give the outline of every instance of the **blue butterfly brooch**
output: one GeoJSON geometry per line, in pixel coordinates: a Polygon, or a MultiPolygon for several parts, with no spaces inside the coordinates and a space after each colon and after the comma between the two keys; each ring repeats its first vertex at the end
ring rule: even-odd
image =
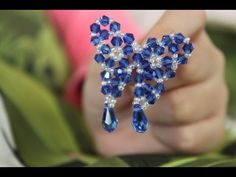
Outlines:
{"type": "Polygon", "coordinates": [[[194,48],[189,38],[180,33],[165,35],[159,40],[155,38],[148,38],[145,44],[141,45],[136,42],[133,33],[124,33],[120,31],[121,25],[112,19],[104,15],[90,26],[91,36],[91,42],[96,48],[96,53],[94,57],[95,61],[102,66],[103,70],[100,74],[102,82],[101,83],[101,92],[105,96],[103,117],[102,118],[102,126],[106,131],[111,132],[117,128],[118,124],[118,120],[115,115],[114,110],[116,102],[116,98],[121,96],[126,85],[132,81],[134,84],[134,91],[132,125],[135,131],[139,133],[144,133],[148,127],[148,120],[143,111],[153,104],[159,99],[165,88],[163,82],[176,76],[176,71],[179,64],[187,64],[189,58],[194,48]]]}

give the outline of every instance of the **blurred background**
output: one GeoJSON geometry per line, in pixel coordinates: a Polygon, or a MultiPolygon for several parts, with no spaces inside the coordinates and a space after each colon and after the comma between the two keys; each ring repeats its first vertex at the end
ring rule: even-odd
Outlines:
{"type": "MultiPolygon", "coordinates": [[[[71,67],[69,63],[62,43],[56,34],[44,11],[14,11],[0,11],[0,131],[0,166],[108,166],[158,166],[164,163],[169,163],[173,165],[172,161],[190,157],[180,156],[169,156],[151,155],[153,156],[144,155],[117,157],[102,159],[97,155],[94,147],[93,140],[85,124],[82,111],[71,105],[66,102],[63,96],[64,88],[71,74],[71,67]]],[[[225,142],[216,151],[214,157],[210,157],[204,162],[210,162],[215,161],[217,157],[221,159],[228,158],[224,155],[236,155],[236,149],[235,141],[236,137],[236,80],[236,47],[235,43],[236,39],[236,11],[206,11],[208,19],[207,26],[207,31],[214,42],[224,53],[226,57],[226,79],[230,94],[230,98],[228,108],[228,113],[227,134],[225,142]]],[[[140,26],[144,31],[148,31],[152,26],[160,17],[164,11],[156,10],[135,10],[129,11],[140,26]]],[[[232,164],[236,167],[236,159],[231,160],[228,165],[232,164]]],[[[200,165],[198,160],[190,165],[200,165]]]]}

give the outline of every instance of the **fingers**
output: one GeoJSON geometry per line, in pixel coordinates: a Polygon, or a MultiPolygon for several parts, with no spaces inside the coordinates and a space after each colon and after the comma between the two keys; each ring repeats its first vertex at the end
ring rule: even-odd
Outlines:
{"type": "Polygon", "coordinates": [[[166,34],[168,34],[176,32],[180,32],[184,34],[186,36],[191,37],[199,31],[200,31],[204,28],[206,21],[206,16],[204,11],[196,11],[192,10],[186,11],[179,10],[175,11],[174,10],[170,11],[166,11],[160,19],[154,26],[147,35],[146,37],[155,37],[159,38],[166,34]]]}
{"type": "Polygon", "coordinates": [[[224,135],[225,123],[225,112],[221,110],[216,114],[212,115],[206,119],[202,121],[198,122],[194,124],[177,126],[164,126],[156,125],[158,126],[153,125],[152,130],[153,133],[157,138],[160,141],[164,144],[174,149],[175,151],[187,153],[197,153],[206,152],[217,146],[223,139],[224,135]]]}
{"type": "Polygon", "coordinates": [[[195,49],[191,57],[190,57],[187,65],[179,65],[179,67],[177,71],[176,77],[166,82],[166,90],[170,90],[179,87],[183,85],[193,84],[194,83],[201,82],[210,78],[219,73],[223,74],[222,71],[224,71],[224,58],[222,54],[220,54],[219,50],[215,48],[215,47],[210,40],[205,31],[202,31],[202,32],[198,34],[197,38],[195,38],[194,45],[195,45],[195,49]]]}

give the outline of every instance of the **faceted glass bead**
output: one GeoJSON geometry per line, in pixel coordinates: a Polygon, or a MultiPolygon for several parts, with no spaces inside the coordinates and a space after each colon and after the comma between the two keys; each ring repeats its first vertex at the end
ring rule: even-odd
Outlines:
{"type": "Polygon", "coordinates": [[[163,36],[161,41],[164,46],[167,46],[171,41],[171,39],[169,35],[165,35],[163,36]]]}
{"type": "Polygon", "coordinates": [[[108,17],[104,15],[100,18],[100,22],[102,26],[107,26],[109,23],[109,17],[108,17]]]}
{"type": "Polygon", "coordinates": [[[148,47],[155,47],[157,45],[156,40],[156,38],[148,38],[147,43],[148,47]]]}
{"type": "Polygon", "coordinates": [[[164,47],[163,47],[159,45],[158,45],[154,48],[154,52],[158,55],[160,55],[164,54],[164,47]]]}
{"type": "Polygon", "coordinates": [[[116,86],[112,88],[111,95],[114,97],[120,97],[122,93],[121,92],[118,87],[119,86],[116,86]]]}
{"type": "Polygon", "coordinates": [[[142,83],[144,79],[143,74],[138,73],[135,78],[135,82],[138,83],[142,83]]]}
{"type": "Polygon", "coordinates": [[[161,79],[163,76],[163,70],[159,68],[155,69],[155,76],[157,79],[161,79]]]}
{"type": "Polygon", "coordinates": [[[120,24],[116,22],[112,22],[110,25],[110,31],[114,32],[119,31],[120,31],[120,24]]]}
{"type": "Polygon", "coordinates": [[[111,87],[108,85],[103,85],[101,88],[101,92],[105,95],[109,94],[110,92],[111,94],[111,87]]]}
{"type": "Polygon", "coordinates": [[[157,83],[155,86],[155,88],[157,92],[157,93],[161,94],[164,90],[164,84],[162,83],[157,83]]]}
{"type": "Polygon", "coordinates": [[[100,41],[99,37],[95,36],[94,35],[91,39],[91,43],[95,46],[97,46],[98,45],[100,41]]]}
{"type": "Polygon", "coordinates": [[[162,58],[161,62],[162,60],[162,65],[165,66],[172,64],[172,58],[168,56],[166,56],[163,58],[162,58]]]}
{"type": "Polygon", "coordinates": [[[146,47],[148,48],[144,48],[142,51],[142,54],[143,58],[149,58],[151,55],[152,51],[150,47],[146,47]]]}
{"type": "Polygon", "coordinates": [[[141,54],[137,53],[136,52],[133,56],[133,58],[134,62],[139,63],[141,63],[143,60],[143,58],[141,54]]]}
{"type": "Polygon", "coordinates": [[[133,49],[131,45],[127,45],[123,48],[123,52],[125,55],[129,55],[133,53],[133,49]]]}
{"type": "Polygon", "coordinates": [[[189,44],[185,44],[183,47],[183,49],[186,54],[190,54],[193,50],[194,49],[192,44],[190,42],[189,44]]]}
{"type": "Polygon", "coordinates": [[[123,41],[122,41],[121,37],[113,37],[111,41],[111,42],[113,46],[117,47],[121,46],[123,41]]]}
{"type": "Polygon", "coordinates": [[[132,44],[134,40],[134,37],[132,33],[126,33],[123,38],[124,42],[127,44],[132,44]]]}
{"type": "Polygon", "coordinates": [[[90,31],[94,33],[98,33],[100,30],[100,26],[98,24],[94,23],[90,26],[90,31]]]}
{"type": "Polygon", "coordinates": [[[107,71],[102,71],[101,74],[101,79],[105,81],[109,80],[111,77],[111,73],[107,71]]]}
{"type": "Polygon", "coordinates": [[[154,104],[156,100],[156,96],[152,93],[151,93],[147,95],[146,100],[147,100],[149,104],[154,104]]]}
{"type": "Polygon", "coordinates": [[[165,74],[165,75],[167,78],[171,78],[175,77],[176,73],[176,72],[171,69],[166,69],[165,74]]]}
{"type": "Polygon", "coordinates": [[[104,29],[105,30],[101,30],[99,36],[102,40],[107,40],[109,37],[109,32],[108,31],[104,29]]]}
{"type": "Polygon", "coordinates": [[[142,87],[135,87],[135,93],[134,93],[136,97],[139,97],[144,96],[144,88],[142,87]]]}
{"type": "Polygon", "coordinates": [[[96,62],[99,63],[103,63],[105,61],[105,57],[101,54],[96,54],[95,57],[94,57],[96,62]]]}
{"type": "Polygon", "coordinates": [[[174,43],[170,43],[168,46],[168,51],[173,54],[177,52],[178,52],[179,48],[178,50],[178,45],[174,43]]]}
{"type": "Polygon", "coordinates": [[[151,85],[147,83],[145,83],[143,87],[145,91],[145,94],[150,94],[151,93],[153,89],[151,85]]]}
{"type": "Polygon", "coordinates": [[[124,71],[122,67],[118,67],[114,69],[114,75],[119,78],[123,73],[124,75],[124,71]]]}
{"type": "Polygon", "coordinates": [[[104,109],[102,121],[102,125],[105,130],[109,132],[109,133],[113,131],[117,128],[118,122],[117,118],[115,116],[113,108],[105,107],[104,109]]]}
{"type": "Polygon", "coordinates": [[[188,60],[184,55],[179,55],[176,60],[178,64],[187,64],[188,60]]]}
{"type": "Polygon", "coordinates": [[[127,68],[129,66],[129,62],[128,59],[124,58],[123,58],[119,61],[119,65],[124,68],[127,68]]]}
{"type": "Polygon", "coordinates": [[[178,44],[184,43],[183,42],[185,38],[183,35],[184,34],[179,33],[175,34],[174,39],[174,41],[178,44]]]}
{"type": "Polygon", "coordinates": [[[105,61],[105,65],[110,68],[114,66],[115,65],[115,61],[113,59],[109,58],[106,60],[105,61]]]}
{"type": "Polygon", "coordinates": [[[101,46],[101,50],[103,54],[109,54],[111,50],[109,45],[108,44],[104,44],[101,46]]]}
{"type": "Polygon", "coordinates": [[[148,121],[142,109],[136,109],[134,108],[133,114],[132,125],[136,132],[141,133],[143,133],[147,130],[148,126],[148,121]]]}

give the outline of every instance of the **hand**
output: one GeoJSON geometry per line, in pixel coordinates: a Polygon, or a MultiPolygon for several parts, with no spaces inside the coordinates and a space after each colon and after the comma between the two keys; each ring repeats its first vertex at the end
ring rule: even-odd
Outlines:
{"type": "MultiPolygon", "coordinates": [[[[115,109],[116,116],[119,120],[118,128],[113,133],[108,133],[102,128],[101,123],[103,108],[104,97],[100,92],[101,83],[100,78],[101,67],[92,60],[83,90],[84,108],[86,119],[94,137],[98,152],[103,155],[114,155],[144,153],[173,153],[178,152],[191,154],[205,152],[210,150],[218,145],[222,140],[224,136],[224,132],[228,94],[224,78],[224,64],[225,60],[221,51],[212,43],[204,29],[206,21],[206,17],[204,11],[167,11],[150,31],[146,36],[159,38],[163,35],[175,32],[180,32],[192,39],[195,49],[187,65],[178,66],[176,77],[165,82],[166,91],[161,96],[155,105],[149,106],[145,113],[149,120],[149,129],[144,134],[136,133],[133,129],[131,124],[132,120],[132,105],[133,93],[129,86],[124,90],[121,97],[117,98],[117,103],[115,109]]],[[[141,42],[147,41],[145,39],[141,42]]]]}

